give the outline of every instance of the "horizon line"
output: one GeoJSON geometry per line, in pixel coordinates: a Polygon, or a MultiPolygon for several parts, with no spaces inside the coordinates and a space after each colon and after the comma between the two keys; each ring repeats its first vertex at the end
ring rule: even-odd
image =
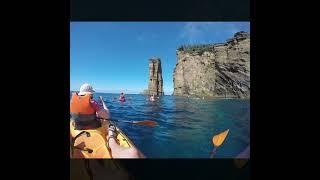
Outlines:
{"type": "MultiPolygon", "coordinates": [[[[100,91],[95,91],[95,93],[105,93],[120,94],[122,92],[124,92],[126,94],[143,94],[143,91],[139,92],[132,92],[128,91],[127,93],[124,91],[119,91],[115,92],[111,90],[98,90],[100,91]],[[108,91],[110,92],[107,92],[108,91]]],[[[166,95],[170,95],[173,94],[173,91],[164,91],[165,96],[166,95]]],[[[79,92],[79,90],[70,90],[70,92],[79,92]]]]}

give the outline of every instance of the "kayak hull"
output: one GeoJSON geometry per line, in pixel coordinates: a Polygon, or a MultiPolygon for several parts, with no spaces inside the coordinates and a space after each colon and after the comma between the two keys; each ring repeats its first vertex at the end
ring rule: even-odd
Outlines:
{"type": "MultiPolygon", "coordinates": [[[[107,130],[107,125],[102,125],[100,128],[87,130],[75,130],[74,127],[74,123],[72,120],[70,123],[70,134],[71,146],[73,143],[73,147],[71,147],[71,155],[70,155],[72,159],[84,159],[82,158],[88,159],[92,158],[97,159],[107,159],[112,158],[110,151],[107,147],[107,137],[108,139],[107,130]],[[84,131],[90,134],[89,138],[85,133],[82,134],[80,133],[84,132],[84,131]],[[76,139],[74,138],[78,135],[79,135],[76,139]],[[93,151],[89,152],[88,149],[93,151]]],[[[131,147],[135,147],[135,146],[129,138],[117,127],[116,128],[118,133],[117,137],[116,137],[118,141],[120,146],[127,148],[131,147]]]]}

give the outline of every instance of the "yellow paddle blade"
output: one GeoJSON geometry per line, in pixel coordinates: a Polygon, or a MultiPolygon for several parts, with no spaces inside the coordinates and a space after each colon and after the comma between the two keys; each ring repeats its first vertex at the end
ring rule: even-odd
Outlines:
{"type": "Polygon", "coordinates": [[[228,129],[224,131],[223,132],[218,134],[214,136],[213,137],[212,141],[215,147],[219,147],[224,141],[227,135],[228,135],[229,129],[228,129]]]}

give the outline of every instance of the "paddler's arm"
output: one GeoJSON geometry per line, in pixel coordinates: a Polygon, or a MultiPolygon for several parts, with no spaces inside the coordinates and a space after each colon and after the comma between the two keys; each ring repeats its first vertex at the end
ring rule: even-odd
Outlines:
{"type": "Polygon", "coordinates": [[[103,106],[103,109],[101,109],[98,111],[97,112],[98,116],[104,119],[110,119],[110,114],[109,110],[106,105],[102,97],[101,96],[99,97],[103,106]]]}

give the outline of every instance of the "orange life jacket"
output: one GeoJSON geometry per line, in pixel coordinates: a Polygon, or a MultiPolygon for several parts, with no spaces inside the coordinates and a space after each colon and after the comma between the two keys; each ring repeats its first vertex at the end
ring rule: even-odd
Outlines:
{"type": "Polygon", "coordinates": [[[70,109],[71,119],[75,121],[75,128],[78,129],[85,129],[88,127],[96,128],[101,126],[101,125],[96,119],[96,113],[95,109],[91,106],[90,100],[90,95],[79,96],[77,93],[73,93],[70,104],[70,109]]]}

